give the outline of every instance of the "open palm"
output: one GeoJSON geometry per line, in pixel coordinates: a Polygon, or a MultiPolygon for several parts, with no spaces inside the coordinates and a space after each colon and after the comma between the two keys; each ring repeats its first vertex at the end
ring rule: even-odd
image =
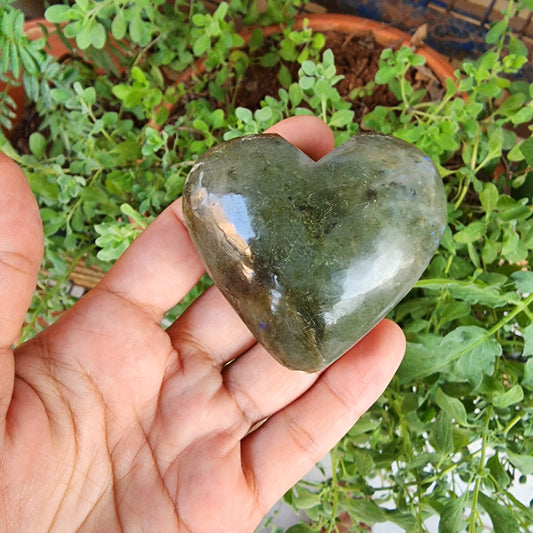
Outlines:
{"type": "MultiPolygon", "coordinates": [[[[179,200],[166,209],[132,245],[102,281],[48,329],[12,352],[12,348],[31,298],[42,253],[42,233],[37,207],[22,173],[10,160],[0,155],[0,379],[0,532],[78,531],[221,532],[251,532],[275,501],[322,457],[381,394],[400,362],[405,341],[398,327],[386,320],[323,373],[307,374],[283,368],[264,352],[216,288],[212,287],[176,322],[165,331],[160,325],[163,314],[190,290],[204,270],[184,228],[179,200]]],[[[316,159],[332,149],[331,131],[316,118],[300,117],[281,122],[273,129],[316,159]]]]}

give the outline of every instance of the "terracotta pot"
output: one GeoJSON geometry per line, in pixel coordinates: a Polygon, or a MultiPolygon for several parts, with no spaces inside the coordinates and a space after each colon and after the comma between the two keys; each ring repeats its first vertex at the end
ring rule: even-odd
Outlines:
{"type": "MultiPolygon", "coordinates": [[[[68,48],[61,40],[56,31],[56,26],[42,18],[25,22],[24,29],[25,33],[31,41],[37,40],[41,38],[45,38],[45,33],[48,34],[45,51],[58,59],[69,52],[68,48]]],[[[23,113],[25,101],[25,92],[21,83],[18,86],[9,86],[8,94],[12,97],[16,104],[15,112],[16,116],[13,120],[14,125],[19,121],[23,113]]],[[[5,90],[5,84],[0,82],[0,92],[5,90]]]]}
{"type": "MultiPolygon", "coordinates": [[[[369,32],[373,35],[376,43],[385,48],[404,44],[409,46],[412,35],[387,25],[372,20],[350,15],[330,14],[310,14],[297,17],[294,28],[298,30],[302,29],[304,25],[304,20],[308,20],[308,27],[317,32],[336,31],[346,33],[355,37],[362,37],[369,32]]],[[[447,59],[427,45],[417,47],[416,52],[426,58],[426,64],[444,86],[448,78],[455,79],[454,69],[447,59]]],[[[188,80],[196,74],[202,74],[206,71],[204,61],[201,57],[193,65],[176,78],[176,83],[178,84],[188,80]]],[[[262,29],[263,35],[267,37],[284,30],[282,25],[273,25],[262,29]]],[[[247,44],[255,28],[249,28],[240,34],[247,44]]],[[[148,125],[156,129],[161,129],[152,120],[148,125]]],[[[174,105],[168,104],[167,109],[172,112],[174,105]]]]}

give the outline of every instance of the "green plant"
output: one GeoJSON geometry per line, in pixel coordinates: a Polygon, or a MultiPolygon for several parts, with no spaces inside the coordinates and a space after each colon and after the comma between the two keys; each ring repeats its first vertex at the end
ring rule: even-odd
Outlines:
{"type": "Polygon", "coordinates": [[[322,61],[306,59],[302,61],[298,74],[298,79],[290,84],[287,88],[279,88],[277,99],[267,95],[262,103],[262,107],[254,112],[242,107],[237,109],[235,115],[237,120],[235,124],[228,124],[229,130],[224,136],[225,140],[245,134],[259,133],[283,118],[293,115],[310,114],[320,116],[330,127],[336,131],[336,139],[339,144],[359,131],[358,125],[353,121],[354,111],[350,109],[350,103],[344,100],[334,86],[343,78],[337,74],[332,51],[328,49],[323,52],[322,61]]]}
{"type": "Polygon", "coordinates": [[[43,51],[43,41],[30,41],[24,31],[24,14],[11,6],[14,0],[5,0],[0,6],[0,48],[2,52],[0,59],[0,86],[2,90],[0,94],[0,125],[8,130],[12,127],[12,121],[15,117],[16,104],[9,92],[10,88],[20,86],[21,82],[28,90],[33,83],[34,77],[42,68],[47,56],[43,51]]]}
{"type": "Polygon", "coordinates": [[[516,76],[527,61],[528,48],[509,31],[509,20],[522,8],[533,8],[531,2],[511,2],[501,21],[493,25],[486,36],[490,49],[476,60],[465,62],[457,73],[457,83],[449,79],[439,100],[428,102],[426,90],[414,90],[407,73],[425,60],[408,47],[383,52],[374,83],[387,85],[399,100],[397,106],[377,108],[365,116],[362,127],[399,137],[419,146],[440,166],[449,197],[449,224],[438,251],[424,276],[390,316],[401,324],[408,339],[407,355],[396,377],[380,401],[364,416],[331,454],[333,476],[320,483],[302,483],[286,495],[286,501],[312,518],[311,525],[295,526],[290,532],[336,531],[339,510],[347,511],[354,525],[391,521],[409,531],[424,531],[427,517],[439,515],[439,532],[482,531],[490,522],[494,531],[526,531],[533,525],[532,502],[521,502],[512,494],[513,483],[525,483],[533,473],[533,275],[530,262],[533,246],[533,199],[516,194],[520,186],[533,178],[533,85],[516,76]],[[521,130],[526,137],[519,137],[515,130],[520,125],[529,125],[521,130]]]}
{"type": "MultiPolygon", "coordinates": [[[[449,226],[424,276],[390,316],[402,325],[409,342],[405,362],[379,402],[369,410],[331,453],[331,470],[320,483],[300,482],[284,499],[310,518],[290,531],[337,531],[341,512],[348,513],[354,527],[390,520],[408,531],[424,531],[427,517],[439,515],[441,532],[481,531],[483,514],[496,531],[522,531],[533,525],[533,508],[512,495],[511,487],[533,475],[533,275],[530,260],[533,243],[532,197],[523,196],[524,185],[533,180],[533,86],[519,77],[528,49],[509,31],[509,21],[520,8],[533,9],[531,0],[511,1],[501,21],[494,24],[486,37],[491,48],[478,59],[462,63],[456,82],[448,79],[438,100],[413,86],[411,73],[422,66],[423,58],[408,47],[383,52],[375,81],[341,96],[334,54],[324,49],[324,38],[306,28],[296,32],[290,24],[299,2],[268,1],[263,12],[253,0],[231,0],[210,13],[201,2],[125,0],[81,0],[49,8],[48,19],[65,25],[57,29],[71,48],[71,56],[60,62],[44,53],[44,41],[29,42],[21,32],[21,14],[4,1],[0,10],[0,43],[15,52],[1,55],[0,76],[6,87],[0,102],[0,117],[8,130],[14,114],[8,85],[18,83],[17,64],[24,66],[22,81],[40,122],[23,150],[3,138],[0,144],[24,169],[40,204],[45,232],[45,260],[23,338],[27,338],[74,301],[68,294],[70,273],[80,261],[107,269],[133,239],[164,207],[180,195],[187,173],[198,156],[223,139],[262,131],[282,118],[296,114],[318,114],[332,127],[338,144],[363,128],[394,135],[420,146],[439,166],[449,197],[449,226]],[[274,68],[280,84],[279,93],[265,96],[257,108],[242,107],[236,95],[248,67],[274,68]],[[354,101],[385,85],[397,97],[397,105],[375,108],[359,123],[354,122],[354,101]],[[246,49],[235,27],[235,20],[248,25],[281,22],[284,29],[267,42],[256,29],[246,49]],[[170,81],[202,55],[205,68],[177,86],[170,81]]],[[[210,283],[205,277],[188,298],[168,314],[171,321],[210,283]]]]}

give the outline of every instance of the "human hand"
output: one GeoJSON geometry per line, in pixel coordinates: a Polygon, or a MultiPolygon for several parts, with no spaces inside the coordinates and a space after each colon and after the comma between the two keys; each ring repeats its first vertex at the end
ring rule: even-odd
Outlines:
{"type": "MultiPolygon", "coordinates": [[[[167,208],[129,248],[102,281],[48,329],[12,351],[31,298],[42,253],[42,233],[37,206],[19,168],[4,156],[0,156],[0,373],[0,532],[142,531],[159,532],[251,532],[271,506],[320,459],[324,456],[381,394],[395,372],[404,351],[404,337],[398,327],[386,319],[337,362],[321,373],[308,374],[286,370],[265,353],[215,287],[209,288],[166,332],[160,325],[164,313],[182,298],[203,274],[203,268],[185,229],[179,200],[167,208]]],[[[333,148],[332,134],[324,123],[312,117],[294,117],[271,128],[317,160],[333,148]]]]}

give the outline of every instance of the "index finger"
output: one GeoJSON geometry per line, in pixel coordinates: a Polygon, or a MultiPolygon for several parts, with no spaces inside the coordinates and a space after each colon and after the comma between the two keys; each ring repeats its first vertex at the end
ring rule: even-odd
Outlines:
{"type": "Polygon", "coordinates": [[[43,236],[40,216],[37,204],[30,187],[22,171],[17,164],[0,152],[0,184],[2,192],[0,199],[0,323],[2,327],[0,333],[0,346],[10,348],[17,336],[32,298],[43,251],[43,236]]]}

